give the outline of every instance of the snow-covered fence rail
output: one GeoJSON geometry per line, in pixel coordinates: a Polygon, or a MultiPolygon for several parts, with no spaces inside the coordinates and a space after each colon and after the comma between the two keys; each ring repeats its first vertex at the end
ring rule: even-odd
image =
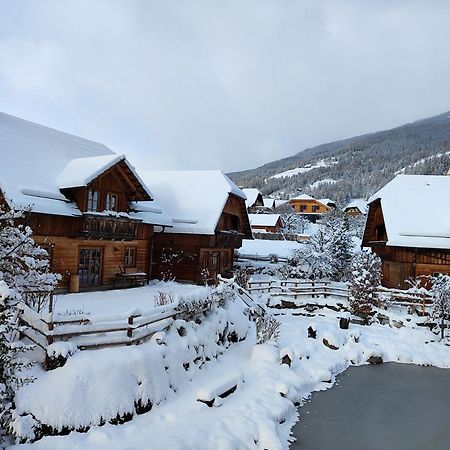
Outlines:
{"type": "Polygon", "coordinates": [[[178,314],[182,313],[175,304],[166,305],[154,308],[150,313],[145,315],[115,316],[94,316],[90,319],[86,316],[76,317],[78,316],[54,319],[52,314],[38,313],[23,303],[20,306],[20,313],[19,317],[22,324],[26,325],[22,330],[23,335],[44,349],[55,341],[72,341],[81,350],[112,346],[138,344],[145,340],[155,333],[164,330],[172,324],[178,314]]]}
{"type": "Polygon", "coordinates": [[[291,296],[295,298],[302,296],[312,296],[313,298],[317,296],[335,296],[348,298],[348,288],[340,284],[333,283],[329,281],[321,281],[299,280],[287,280],[277,281],[273,280],[263,281],[249,281],[249,292],[267,292],[273,294],[275,296],[291,296]]]}

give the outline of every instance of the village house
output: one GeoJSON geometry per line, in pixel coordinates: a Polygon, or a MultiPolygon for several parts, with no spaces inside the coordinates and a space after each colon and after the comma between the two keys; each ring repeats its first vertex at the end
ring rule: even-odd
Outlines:
{"type": "Polygon", "coordinates": [[[323,202],[315,198],[306,194],[302,194],[298,196],[289,199],[289,203],[293,208],[295,212],[299,214],[304,216],[310,220],[314,222],[324,214],[325,214],[333,209],[334,202],[326,198],[323,202]],[[328,201],[331,204],[327,204],[328,201]]]}
{"type": "Polygon", "coordinates": [[[276,206],[276,199],[272,198],[268,198],[264,197],[263,200],[263,204],[265,208],[269,210],[274,211],[276,206]]]}
{"type": "Polygon", "coordinates": [[[248,213],[256,211],[258,209],[264,208],[264,202],[262,194],[258,189],[252,188],[243,188],[245,189],[241,189],[246,197],[245,205],[246,204],[247,209],[248,213]]]}
{"type": "Polygon", "coordinates": [[[369,207],[362,246],[371,248],[382,260],[383,286],[404,288],[408,286],[405,280],[423,275],[432,275],[438,273],[450,273],[450,204],[448,200],[450,189],[450,176],[399,175],[369,199],[369,207]]]}
{"type": "Polygon", "coordinates": [[[252,231],[258,232],[262,232],[275,233],[279,232],[283,226],[282,220],[280,214],[249,214],[249,218],[252,231]]]}
{"type": "Polygon", "coordinates": [[[33,229],[33,239],[49,253],[51,270],[61,274],[60,289],[73,291],[104,288],[136,282],[140,283],[148,281],[154,225],[172,227],[172,220],[155,202],[154,197],[125,156],[116,154],[104,145],[8,115],[0,112],[0,143],[1,153],[0,176],[0,200],[4,208],[27,208],[26,223],[33,229]]]}
{"type": "Polygon", "coordinates": [[[144,180],[160,202],[173,221],[173,228],[155,228],[154,249],[154,266],[152,277],[165,278],[168,270],[179,280],[198,282],[207,277],[213,279],[219,274],[227,274],[233,269],[234,249],[242,247],[242,238],[252,238],[252,234],[245,202],[247,197],[228,177],[218,170],[200,171],[143,171],[142,175],[144,180]]]}
{"type": "Polygon", "coordinates": [[[368,207],[367,203],[368,202],[363,199],[354,199],[346,205],[343,209],[343,212],[349,216],[356,218],[356,217],[360,217],[362,215],[366,215],[368,211],[368,207]]]}

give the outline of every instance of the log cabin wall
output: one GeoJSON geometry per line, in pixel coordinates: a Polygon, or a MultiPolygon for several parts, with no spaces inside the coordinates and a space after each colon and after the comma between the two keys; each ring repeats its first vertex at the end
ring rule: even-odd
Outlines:
{"type": "Polygon", "coordinates": [[[304,199],[306,200],[298,199],[300,200],[292,199],[289,202],[297,213],[322,214],[329,212],[331,208],[323,204],[316,200],[312,200],[304,199]]]}
{"type": "Polygon", "coordinates": [[[51,270],[60,274],[63,277],[58,286],[60,290],[65,291],[69,289],[70,275],[79,275],[80,265],[80,249],[100,249],[100,271],[98,283],[88,284],[84,286],[81,281],[81,289],[97,289],[103,287],[112,287],[115,274],[123,270],[134,272],[144,272],[149,273],[150,261],[149,240],[115,241],[84,239],[76,239],[59,236],[52,236],[32,235],[35,242],[43,247],[49,252],[51,264],[51,270]],[[132,264],[125,268],[125,263],[126,249],[134,249],[134,260],[132,264]]]}
{"type": "Polygon", "coordinates": [[[366,247],[370,247],[382,259],[382,284],[387,287],[394,288],[408,288],[409,286],[405,280],[423,275],[432,275],[436,273],[445,273],[450,274],[450,250],[419,248],[400,247],[386,246],[387,236],[383,214],[380,201],[375,201],[370,205],[362,245],[366,247]]]}

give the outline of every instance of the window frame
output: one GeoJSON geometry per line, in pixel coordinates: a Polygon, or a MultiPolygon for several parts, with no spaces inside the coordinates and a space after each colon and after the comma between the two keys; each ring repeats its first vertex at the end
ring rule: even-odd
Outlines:
{"type": "Polygon", "coordinates": [[[137,248],[133,246],[126,246],[124,249],[124,253],[123,264],[124,268],[129,268],[136,267],[137,261],[137,248]],[[132,255],[128,254],[128,252],[131,252],[132,250],[132,255]]]}

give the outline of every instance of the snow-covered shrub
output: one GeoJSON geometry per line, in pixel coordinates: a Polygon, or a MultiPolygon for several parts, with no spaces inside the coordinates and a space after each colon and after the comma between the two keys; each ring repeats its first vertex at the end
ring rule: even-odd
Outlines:
{"type": "Polygon", "coordinates": [[[441,339],[444,339],[446,335],[446,331],[450,325],[450,276],[445,274],[439,274],[429,278],[432,283],[431,292],[433,301],[431,317],[439,322],[441,339]]]}
{"type": "Polygon", "coordinates": [[[179,265],[184,262],[190,262],[194,261],[196,257],[195,254],[186,249],[174,249],[170,247],[167,247],[162,250],[160,257],[160,265],[161,269],[160,273],[162,281],[172,281],[176,279],[177,275],[177,269],[179,265]]]}
{"type": "Polygon", "coordinates": [[[380,284],[381,280],[381,259],[375,254],[364,251],[353,256],[351,266],[349,288],[349,305],[352,313],[366,320],[367,321],[374,305],[377,303],[377,288],[380,284]]]}
{"type": "Polygon", "coordinates": [[[209,270],[206,267],[201,270],[201,278],[204,285],[207,286],[211,277],[209,270]]]}
{"type": "Polygon", "coordinates": [[[158,291],[154,296],[154,306],[161,306],[174,303],[174,296],[172,292],[158,291]]]}
{"type": "MultiPolygon", "coordinates": [[[[12,209],[5,212],[0,205],[0,280],[4,280],[9,287],[10,291],[10,298],[25,300],[23,293],[28,291],[49,292],[53,291],[56,286],[60,276],[49,271],[49,264],[48,253],[37,245],[32,238],[32,229],[18,222],[24,219],[25,211],[12,209]]],[[[33,307],[33,303],[27,306],[33,307]]]]}
{"type": "Polygon", "coordinates": [[[279,258],[278,254],[274,253],[272,253],[268,255],[269,257],[269,261],[274,264],[274,263],[278,263],[279,262],[279,258]]]}
{"type": "Polygon", "coordinates": [[[32,364],[21,357],[23,353],[31,348],[18,340],[20,332],[17,319],[17,310],[16,306],[17,302],[11,294],[12,292],[8,287],[5,281],[1,280],[0,283],[0,443],[6,437],[2,435],[2,429],[11,432],[11,425],[14,414],[14,401],[15,391],[20,387],[32,381],[32,379],[23,374],[23,371],[30,368],[32,364]]]}
{"type": "Polygon", "coordinates": [[[257,345],[271,340],[275,341],[278,337],[280,323],[273,317],[267,314],[259,317],[255,320],[257,339],[257,345]]]}
{"type": "Polygon", "coordinates": [[[237,270],[236,270],[234,274],[234,278],[236,283],[240,286],[245,289],[248,289],[248,285],[250,278],[250,276],[246,268],[241,268],[237,270]]]}

